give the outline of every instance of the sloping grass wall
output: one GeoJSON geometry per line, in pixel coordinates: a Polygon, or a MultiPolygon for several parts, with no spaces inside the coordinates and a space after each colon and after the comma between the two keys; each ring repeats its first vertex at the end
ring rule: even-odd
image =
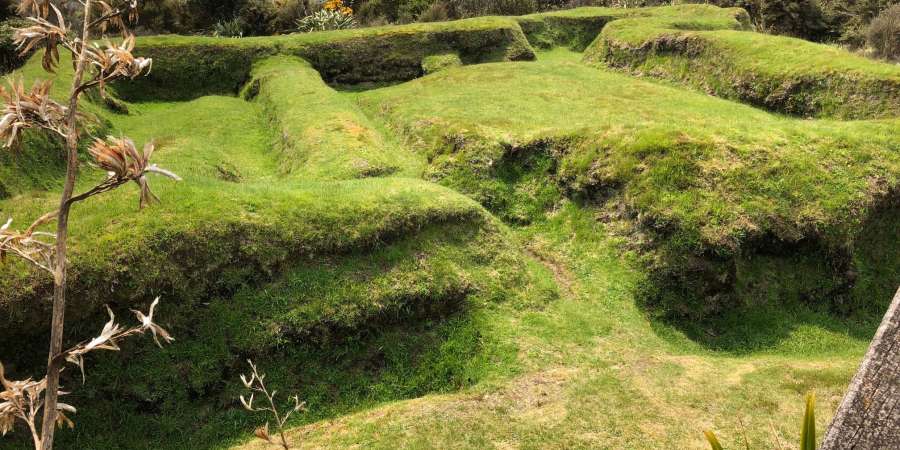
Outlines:
{"type": "Polygon", "coordinates": [[[656,9],[651,16],[628,18],[610,23],[585,52],[585,61],[628,70],[632,73],[674,80],[721,97],[742,101],[771,110],[795,115],[847,119],[883,118],[900,116],[900,67],[871,60],[834,47],[786,37],[767,35],[750,31],[746,12],[739,9],[722,9],[710,6],[691,5],[656,9]]]}
{"type": "Polygon", "coordinates": [[[347,83],[405,81],[423,74],[422,61],[427,56],[452,52],[457,53],[465,64],[534,59],[534,53],[518,25],[512,18],[483,17],[452,22],[380,27],[282,36],[235,39],[203,37],[165,36],[142,38],[136,51],[155,60],[154,71],[147,77],[128,83],[120,83],[118,90],[123,97],[130,100],[183,100],[210,94],[234,94],[248,81],[254,63],[271,55],[282,54],[298,56],[308,61],[327,83],[347,83]]]}
{"type": "MultiPolygon", "coordinates": [[[[431,163],[425,175],[475,198],[506,221],[524,224],[551,214],[561,197],[588,203],[606,221],[625,224],[634,248],[648,256],[644,298],[673,316],[701,318],[745,302],[784,298],[801,299],[846,310],[864,310],[872,305],[863,292],[851,293],[854,283],[884,275],[864,258],[857,243],[870,237],[872,218],[894,209],[900,181],[900,143],[897,120],[845,122],[791,119],[704,95],[568,63],[542,62],[472,66],[431,75],[408,83],[360,94],[360,102],[370,113],[382,115],[392,128],[427,156],[431,163]],[[782,267],[792,267],[789,275],[775,277],[764,268],[769,256],[782,267]]],[[[886,248],[895,248],[894,241],[879,233],[886,248]]],[[[896,267],[887,257],[885,267],[896,267]]]]}
{"type": "Polygon", "coordinates": [[[384,136],[357,107],[323,82],[319,74],[308,62],[293,56],[276,56],[257,63],[252,72],[252,80],[243,94],[260,103],[278,132],[277,146],[280,150],[280,171],[299,179],[316,180],[336,180],[397,174],[411,176],[418,176],[421,164],[412,154],[401,149],[384,136]]]}

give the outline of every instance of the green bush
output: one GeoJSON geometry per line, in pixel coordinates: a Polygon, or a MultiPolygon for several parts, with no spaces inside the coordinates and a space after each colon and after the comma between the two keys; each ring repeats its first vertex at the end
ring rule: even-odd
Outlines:
{"type": "Polygon", "coordinates": [[[760,8],[759,24],[762,30],[769,33],[787,35],[815,40],[819,40],[827,35],[828,27],[821,9],[815,0],[761,0],[760,8]]]}
{"type": "Polygon", "coordinates": [[[880,14],[870,25],[867,38],[869,44],[878,56],[890,59],[900,59],[900,4],[891,7],[880,14]]]}
{"type": "Polygon", "coordinates": [[[431,4],[417,19],[421,22],[437,22],[450,20],[450,12],[449,5],[444,1],[438,1],[431,4]]]}
{"type": "Polygon", "coordinates": [[[537,12],[538,5],[536,0],[449,0],[448,5],[452,17],[459,18],[473,17],[489,15],[523,15],[537,12]]]}
{"type": "Polygon", "coordinates": [[[875,17],[892,5],[896,4],[896,0],[857,0],[850,2],[843,0],[819,0],[832,34],[840,42],[855,48],[863,47],[866,43],[866,36],[869,25],[875,17]]]}
{"type": "Polygon", "coordinates": [[[243,30],[245,35],[258,36],[267,35],[273,33],[272,23],[276,16],[277,12],[276,6],[272,0],[247,0],[242,6],[238,12],[238,16],[244,25],[243,30]]]}
{"type": "Polygon", "coordinates": [[[19,19],[11,19],[11,20],[0,22],[0,73],[7,73],[21,66],[27,59],[19,56],[19,51],[13,41],[13,33],[15,29],[24,25],[23,21],[19,19]]]}
{"type": "Polygon", "coordinates": [[[215,24],[212,29],[212,34],[217,37],[242,37],[244,33],[244,24],[240,19],[236,18],[228,20],[222,21],[215,24]]]}
{"type": "Polygon", "coordinates": [[[275,0],[275,11],[274,16],[271,20],[271,28],[275,33],[282,32],[291,31],[295,29],[297,21],[313,13],[315,10],[310,0],[275,0]]]}
{"type": "Polygon", "coordinates": [[[297,30],[303,32],[341,30],[355,28],[356,24],[355,20],[351,14],[346,14],[340,11],[323,9],[301,19],[297,23],[297,30]]]}

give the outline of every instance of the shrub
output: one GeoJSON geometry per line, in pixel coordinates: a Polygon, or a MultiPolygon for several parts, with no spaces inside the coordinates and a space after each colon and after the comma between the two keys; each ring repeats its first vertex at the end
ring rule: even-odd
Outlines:
{"type": "Polygon", "coordinates": [[[323,9],[313,14],[303,18],[297,22],[297,29],[301,32],[308,32],[347,29],[357,27],[353,15],[341,10],[323,9]]]}
{"type": "Polygon", "coordinates": [[[11,20],[0,22],[0,73],[7,73],[21,66],[27,58],[19,56],[20,51],[14,41],[13,34],[16,28],[21,28],[26,25],[21,19],[11,19],[11,20]]]}
{"type": "Polygon", "coordinates": [[[457,18],[462,18],[475,17],[489,15],[523,15],[533,13],[537,11],[537,0],[449,0],[449,7],[451,16],[457,18]]]}
{"type": "Polygon", "coordinates": [[[438,1],[433,3],[423,12],[419,15],[418,20],[420,22],[437,22],[450,20],[449,7],[445,1],[438,1]]]}
{"type": "MultiPolygon", "coordinates": [[[[429,10],[435,2],[434,0],[406,0],[400,4],[399,3],[397,14],[398,15],[397,22],[402,23],[410,23],[420,19],[425,12],[429,10]]],[[[436,22],[440,20],[432,20],[436,22]]]]}
{"type": "Polygon", "coordinates": [[[821,6],[832,33],[841,43],[857,48],[866,45],[867,32],[869,25],[880,13],[896,3],[896,0],[858,0],[850,2],[843,0],[819,0],[821,6]]]}
{"type": "Polygon", "coordinates": [[[244,34],[256,36],[270,34],[272,30],[271,25],[276,16],[276,6],[272,0],[247,0],[241,7],[238,13],[238,17],[242,23],[244,34]]]}
{"type": "Polygon", "coordinates": [[[244,25],[238,17],[230,20],[220,21],[213,26],[212,34],[217,37],[242,37],[244,33],[243,34],[244,25]]]}
{"type": "Polygon", "coordinates": [[[820,40],[828,34],[828,27],[822,11],[815,0],[762,0],[760,4],[760,11],[759,24],[762,30],[769,33],[782,34],[813,40],[820,40]]]}
{"type": "Polygon", "coordinates": [[[884,58],[893,59],[900,59],[900,3],[887,9],[880,14],[872,21],[867,34],[867,39],[868,43],[874,50],[876,55],[884,58]]]}
{"type": "Polygon", "coordinates": [[[313,13],[314,9],[309,0],[274,0],[275,13],[270,25],[272,31],[277,33],[280,32],[292,31],[299,20],[313,13]]]}

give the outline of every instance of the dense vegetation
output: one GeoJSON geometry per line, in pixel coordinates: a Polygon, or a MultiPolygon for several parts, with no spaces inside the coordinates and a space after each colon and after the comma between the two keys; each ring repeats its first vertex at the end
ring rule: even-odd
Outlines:
{"type": "MultiPolygon", "coordinates": [[[[156,59],[150,77],[114,87],[106,99],[93,98],[94,134],[124,132],[140,141],[157,140],[157,160],[186,178],[184,183],[153,186],[166,201],[151,214],[138,213],[127,191],[77,208],[73,224],[71,333],[74,337],[102,321],[104,303],[121,312],[159,294],[167,299],[160,319],[179,340],[164,351],[134,349],[89,361],[96,369],[75,395],[84,399],[77,430],[61,435],[72,448],[221,448],[238,442],[254,425],[234,402],[244,359],[254,357],[281,391],[298,390],[310,407],[302,437],[329,446],[490,447],[506,442],[535,447],[640,447],[679,448],[702,442],[700,430],[714,424],[728,438],[742,429],[727,418],[742,415],[752,443],[769,442],[768,419],[785,435],[793,435],[798,393],[814,388],[822,401],[820,420],[827,421],[900,274],[896,232],[900,178],[900,68],[797,39],[753,33],[744,10],[692,5],[649,9],[586,8],[542,14],[244,39],[177,36],[143,37],[136,52],[156,59]]],[[[61,174],[53,143],[32,139],[17,153],[0,158],[0,215],[24,219],[46,208],[61,174]]],[[[0,349],[37,344],[45,324],[48,281],[14,263],[0,266],[0,349]]],[[[41,61],[32,60],[16,74],[34,80],[41,61]]],[[[40,362],[20,358],[8,369],[24,373],[40,362]]],[[[103,175],[90,169],[82,177],[85,187],[103,175]]]]}

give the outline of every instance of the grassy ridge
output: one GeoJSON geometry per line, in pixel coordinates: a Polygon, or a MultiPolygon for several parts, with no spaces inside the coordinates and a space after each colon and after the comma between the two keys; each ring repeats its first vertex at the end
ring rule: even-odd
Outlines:
{"type": "MultiPolygon", "coordinates": [[[[137,303],[162,293],[185,302],[199,301],[214,292],[231,292],[238,286],[271,276],[302,255],[328,254],[373,246],[435,223],[485,223],[485,217],[476,204],[452,192],[412,179],[365,180],[336,184],[306,183],[279,178],[275,156],[266,150],[270,137],[262,129],[258,109],[237,99],[217,97],[179,105],[141,105],[136,115],[113,117],[116,127],[129,132],[139,143],[155,137],[160,143],[159,163],[179,173],[187,182],[178,184],[158,181],[153,188],[166,201],[152,211],[137,212],[133,189],[128,187],[99,201],[81,205],[74,211],[72,257],[74,272],[72,288],[82,301],[73,311],[73,320],[89,315],[105,302],[137,303]],[[101,286],[119,285],[112,296],[101,286]],[[128,271],[114,269],[127,265],[128,271]]],[[[50,287],[50,279],[19,268],[2,279],[4,320],[23,333],[42,328],[44,322],[31,319],[45,315],[40,300],[50,287]]],[[[22,222],[52,207],[56,197],[48,192],[0,202],[4,216],[11,216],[22,222]]],[[[80,191],[98,181],[100,173],[84,175],[80,191]]]]}
{"type": "Polygon", "coordinates": [[[335,180],[396,174],[418,176],[421,164],[412,154],[399,148],[387,139],[357,107],[342,97],[322,81],[319,74],[306,62],[297,57],[272,57],[257,64],[252,72],[252,79],[246,94],[260,103],[279,130],[279,165],[281,172],[291,174],[294,178],[309,180],[335,180]]]}
{"type": "Polygon", "coordinates": [[[725,98],[740,100],[772,110],[797,115],[849,119],[897,117],[900,113],[900,68],[861,57],[836,48],[792,38],[766,35],[748,31],[748,21],[744,10],[691,5],[656,9],[650,17],[619,20],[607,26],[585,53],[585,61],[626,69],[633,73],[659,77],[678,81],[725,98]]]}
{"type": "MultiPolygon", "coordinates": [[[[179,340],[163,351],[138,343],[91,361],[88,383],[71,402],[84,405],[77,430],[63,434],[68,448],[222,448],[258,424],[235,404],[244,357],[259,358],[279,391],[298,391],[314,412],[300,419],[309,423],[372,407],[378,410],[337,420],[347,427],[334,434],[321,421],[312,426],[311,440],[324,445],[493,446],[508,442],[537,447],[637,447],[650,435],[661,447],[682,448],[695,444],[693,426],[744,413],[772,418],[784,435],[793,395],[811,388],[837,399],[871,333],[869,323],[835,318],[829,311],[876,310],[900,272],[896,234],[900,152],[896,119],[853,122],[803,121],[581,65],[577,54],[563,51],[541,54],[538,62],[452,67],[402,85],[339,95],[324,82],[404,80],[420,75],[435,55],[455,55],[465,64],[528,57],[531,45],[582,48],[596,31],[637,15],[684,14],[685,9],[631,10],[614,22],[606,9],[581,9],[516,19],[502,18],[242,40],[183,37],[148,37],[145,49],[158,59],[153,78],[116,88],[125,98],[189,98],[244,90],[247,99],[213,96],[182,103],[124,104],[129,114],[113,114],[92,103],[102,126],[143,141],[158,139],[158,163],[181,174],[187,182],[151,181],[165,203],[139,213],[133,187],[78,207],[73,218],[73,301],[69,315],[73,337],[96,332],[105,302],[122,314],[163,294],[162,320],[179,340]],[[474,386],[470,392],[377,408],[385,402],[474,386]],[[648,299],[679,322],[654,321],[634,303],[648,299]],[[478,204],[521,229],[517,237],[478,204]],[[467,195],[418,179],[423,175],[467,195]],[[522,258],[523,243],[534,258],[522,258]]],[[[0,328],[0,348],[18,348],[26,341],[43,350],[48,282],[17,265],[0,266],[0,328]]],[[[20,224],[53,206],[58,171],[50,164],[0,197],[0,217],[12,214],[20,224]]],[[[24,356],[8,368],[19,374],[44,363],[24,356]]],[[[753,443],[768,442],[767,424],[748,426],[753,443]]],[[[86,168],[79,190],[103,176],[86,168]]],[[[716,422],[715,426],[737,434],[736,425],[716,422]]],[[[0,448],[17,448],[17,441],[1,440],[0,448]]],[[[35,74],[34,60],[20,73],[35,74]]]]}
{"type": "MultiPolygon", "coordinates": [[[[86,105],[112,133],[124,133],[139,142],[157,141],[156,162],[182,175],[184,183],[150,180],[163,203],[139,212],[133,186],[78,206],[73,212],[68,330],[73,339],[91,335],[102,321],[102,305],[108,304],[122,316],[161,294],[166,325],[180,341],[162,352],[135,342],[121,357],[92,360],[91,383],[70,400],[95,405],[79,418],[79,431],[63,435],[61,445],[74,448],[217,448],[251,426],[248,418],[232,407],[244,358],[260,359],[280,385],[299,390],[323,418],[378,402],[471,384],[509,357],[510,349],[494,347],[483,335],[476,310],[500,302],[542,302],[555,295],[552,285],[537,286],[503,227],[471,199],[434,184],[400,175],[417,175],[421,161],[386,138],[355,107],[325,85],[309,64],[286,56],[257,65],[255,103],[232,97],[207,96],[189,102],[124,104],[127,114],[114,114],[92,103],[86,105]],[[291,151],[273,152],[274,144],[290,137],[291,151]],[[284,130],[270,131],[267,119],[284,125],[284,130]],[[303,85],[296,100],[284,91],[303,85]],[[351,180],[362,175],[396,176],[351,180]]],[[[40,356],[49,315],[44,301],[52,282],[18,262],[0,267],[1,348],[21,347],[22,342],[31,342],[40,356]]],[[[0,203],[0,214],[23,223],[52,207],[56,196],[35,182],[0,203]]],[[[42,363],[22,352],[3,356],[9,372],[22,375],[42,363]]],[[[78,190],[85,190],[103,178],[103,174],[84,165],[78,190]]],[[[60,174],[49,165],[40,180],[52,188],[60,174]]],[[[38,76],[33,61],[21,73],[28,77],[38,76]]],[[[0,448],[18,448],[19,441],[4,439],[0,448]]],[[[55,95],[64,95],[65,88],[57,85],[55,95]]]]}
{"type": "MultiPolygon", "coordinates": [[[[820,301],[835,301],[848,286],[844,271],[853,266],[853,242],[866,234],[865,223],[879,210],[890,208],[900,182],[900,142],[896,136],[897,120],[861,122],[803,121],[773,115],[749,107],[558,60],[552,55],[536,63],[489,64],[450,70],[408,83],[359,94],[360,102],[370,113],[382,115],[394,129],[427,155],[431,163],[428,176],[469,194],[510,221],[525,222],[542,217],[563,193],[583,198],[613,198],[626,209],[605,214],[609,219],[632,221],[651,233],[649,247],[656,248],[651,296],[684,315],[703,316],[731,302],[754,298],[739,287],[756,285],[767,276],[755,271],[754,255],[782,246],[818,256],[793,261],[809,272],[809,279],[834,280],[832,284],[802,287],[794,279],[768,283],[767,298],[809,296],[820,301]],[[556,179],[557,185],[545,183],[547,176],[556,179]]],[[[864,294],[855,299],[867,304],[864,294]]]]}
{"type": "Polygon", "coordinates": [[[405,81],[423,74],[422,61],[426,56],[456,52],[466,64],[483,62],[533,59],[533,52],[517,23],[510,18],[485,17],[452,22],[381,27],[269,37],[236,39],[204,37],[164,36],[141,38],[137,52],[157,61],[151,75],[131,83],[123,83],[117,88],[125,97],[134,100],[188,99],[210,94],[229,94],[237,92],[249,78],[254,62],[272,55],[281,54],[297,56],[307,60],[328,83],[356,83],[370,81],[405,81]]]}

